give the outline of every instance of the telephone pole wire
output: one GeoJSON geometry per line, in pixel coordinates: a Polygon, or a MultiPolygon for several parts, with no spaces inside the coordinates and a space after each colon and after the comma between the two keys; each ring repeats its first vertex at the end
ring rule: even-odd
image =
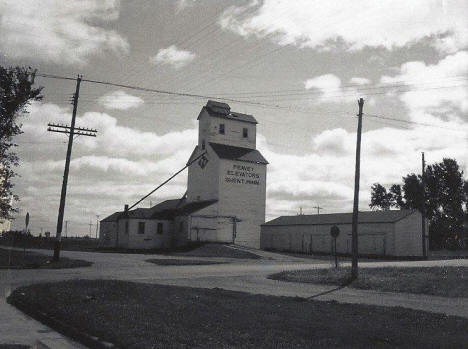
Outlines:
{"type": "Polygon", "coordinates": [[[423,258],[427,260],[426,239],[426,206],[425,208],[426,202],[425,177],[425,159],[424,152],[422,152],[422,175],[421,179],[422,187],[422,204],[421,208],[422,220],[422,248],[423,258]]]}
{"type": "Polygon", "coordinates": [[[67,186],[73,142],[75,135],[92,136],[96,136],[96,130],[80,128],[75,128],[76,115],[78,103],[80,84],[82,80],[82,76],[78,75],[76,81],[76,89],[73,98],[73,107],[71,124],[70,126],[57,124],[48,123],[48,131],[68,134],[68,142],[65,165],[62,185],[59,209],[58,214],[56,234],[53,259],[54,261],[58,261],[60,257],[61,239],[66,198],[67,186]]]}
{"type": "Polygon", "coordinates": [[[363,98],[360,98],[358,102],[359,109],[358,118],[357,140],[356,149],[355,177],[354,196],[353,210],[352,223],[352,271],[351,276],[353,280],[357,279],[358,275],[358,220],[359,198],[360,169],[361,138],[362,128],[362,120],[364,100],[363,98]]]}

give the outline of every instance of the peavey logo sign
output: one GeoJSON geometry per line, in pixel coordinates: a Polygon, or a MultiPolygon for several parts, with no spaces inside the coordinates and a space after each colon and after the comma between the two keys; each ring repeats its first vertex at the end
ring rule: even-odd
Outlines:
{"type": "Polygon", "coordinates": [[[226,172],[225,182],[239,184],[243,184],[260,185],[260,174],[256,173],[254,167],[241,165],[233,164],[231,169],[226,172]]]}
{"type": "Polygon", "coordinates": [[[202,169],[206,166],[209,160],[208,159],[204,154],[200,159],[199,158],[198,164],[202,169]]]}

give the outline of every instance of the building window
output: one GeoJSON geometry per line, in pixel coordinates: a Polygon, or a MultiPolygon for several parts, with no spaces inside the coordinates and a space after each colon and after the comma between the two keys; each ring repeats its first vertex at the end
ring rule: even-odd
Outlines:
{"type": "Polygon", "coordinates": [[[225,134],[225,125],[223,124],[219,124],[219,134],[225,134]]]}
{"type": "Polygon", "coordinates": [[[205,148],[205,141],[203,138],[202,143],[202,150],[206,149],[205,148]]]}
{"type": "Polygon", "coordinates": [[[184,230],[184,223],[182,220],[179,225],[179,232],[181,232],[181,234],[184,230]]]}
{"type": "Polygon", "coordinates": [[[157,234],[163,234],[163,223],[161,222],[160,221],[157,225],[157,234]]]}
{"type": "Polygon", "coordinates": [[[129,220],[125,221],[125,234],[128,234],[129,232],[129,221],[127,221],[129,220]]]}
{"type": "Polygon", "coordinates": [[[248,138],[248,128],[243,128],[243,138],[248,138]]]}
{"type": "Polygon", "coordinates": [[[145,232],[145,222],[139,222],[138,225],[138,234],[144,234],[145,232]]]}

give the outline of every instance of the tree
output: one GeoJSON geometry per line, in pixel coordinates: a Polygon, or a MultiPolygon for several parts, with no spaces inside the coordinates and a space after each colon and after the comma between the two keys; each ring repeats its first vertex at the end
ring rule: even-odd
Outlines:
{"type": "Polygon", "coordinates": [[[371,202],[369,206],[373,209],[381,209],[386,210],[392,207],[422,210],[424,205],[427,218],[430,224],[429,235],[431,247],[439,247],[443,246],[447,238],[463,231],[463,224],[468,216],[468,181],[463,178],[463,173],[455,159],[444,158],[442,162],[434,164],[428,166],[425,172],[425,201],[424,199],[421,175],[409,174],[403,177],[403,185],[396,184],[392,185],[389,192],[380,184],[374,183],[371,189],[371,202]]]}
{"type": "Polygon", "coordinates": [[[0,66],[0,170],[0,177],[1,181],[0,192],[0,218],[9,218],[15,210],[12,206],[12,199],[19,199],[14,194],[12,180],[16,175],[14,169],[19,163],[19,159],[13,148],[17,146],[13,140],[14,136],[21,134],[21,125],[18,121],[18,117],[27,113],[27,107],[31,101],[42,99],[41,93],[42,87],[33,87],[35,78],[35,71],[30,68],[18,67],[13,68],[11,67],[7,68],[0,66]]]}
{"type": "Polygon", "coordinates": [[[387,192],[386,188],[378,183],[374,183],[371,189],[371,199],[370,208],[374,210],[374,209],[389,210],[392,205],[392,194],[387,192]]]}

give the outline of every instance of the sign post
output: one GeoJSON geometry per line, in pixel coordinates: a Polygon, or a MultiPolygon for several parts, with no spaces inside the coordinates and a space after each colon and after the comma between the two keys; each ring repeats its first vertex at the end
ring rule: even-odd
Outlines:
{"type": "Polygon", "coordinates": [[[25,233],[23,237],[23,261],[25,261],[26,249],[26,245],[28,230],[30,216],[28,211],[25,218],[25,233]]]}
{"type": "Polygon", "coordinates": [[[330,234],[333,239],[333,250],[335,261],[335,268],[338,268],[337,249],[337,244],[336,240],[340,233],[340,229],[335,225],[333,225],[330,229],[330,234]]]}

